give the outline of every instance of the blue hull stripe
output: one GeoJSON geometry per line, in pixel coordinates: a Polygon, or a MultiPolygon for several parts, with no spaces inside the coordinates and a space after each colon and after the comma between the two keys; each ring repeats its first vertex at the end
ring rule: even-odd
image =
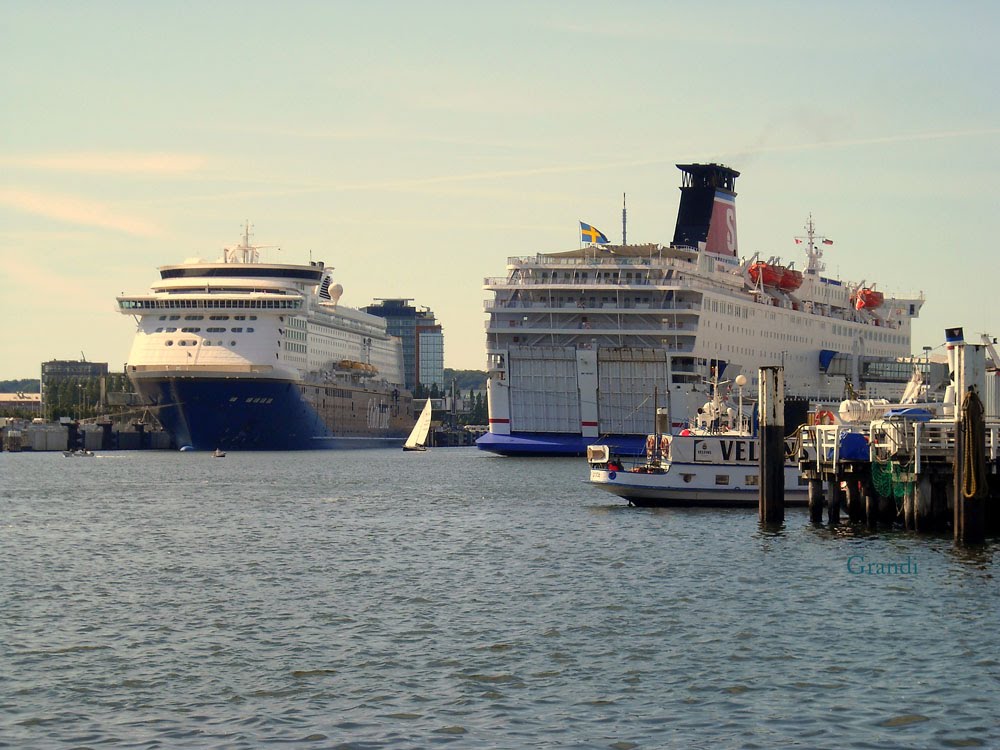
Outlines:
{"type": "Polygon", "coordinates": [[[509,435],[502,435],[487,433],[476,441],[477,447],[482,450],[509,456],[585,456],[588,445],[600,444],[609,445],[614,452],[623,456],[639,455],[645,452],[645,436],[628,435],[622,436],[614,435],[589,438],[572,434],[519,432],[509,435]]]}
{"type": "Polygon", "coordinates": [[[400,447],[406,436],[387,430],[352,435],[339,434],[326,425],[320,415],[303,396],[299,387],[292,382],[240,379],[202,380],[189,378],[145,380],[135,383],[145,400],[161,405],[155,414],[178,448],[190,446],[197,450],[288,450],[355,447],[400,447]]]}

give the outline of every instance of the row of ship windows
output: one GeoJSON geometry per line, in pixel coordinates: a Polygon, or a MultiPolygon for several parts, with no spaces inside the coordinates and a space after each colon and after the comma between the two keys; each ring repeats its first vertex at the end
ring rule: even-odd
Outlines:
{"type": "MultiPolygon", "coordinates": [[[[245,399],[245,403],[252,403],[269,404],[273,402],[273,397],[249,397],[245,399]]],[[[234,396],[229,399],[230,402],[235,402],[239,400],[240,397],[234,396]]]]}
{"type": "MultiPolygon", "coordinates": [[[[199,346],[199,340],[180,340],[176,342],[178,346],[184,347],[189,346],[199,346]]],[[[208,347],[209,346],[223,346],[222,340],[214,342],[208,340],[204,340],[200,342],[202,346],[208,347]]],[[[168,347],[175,345],[173,340],[168,340],[163,343],[168,347]]],[[[237,342],[235,341],[230,341],[228,345],[236,347],[237,342]]]]}
{"type": "MultiPolygon", "coordinates": [[[[174,327],[160,327],[155,330],[155,333],[172,333],[178,330],[174,327]]],[[[184,327],[179,330],[186,333],[200,333],[202,329],[199,327],[184,327]]],[[[223,327],[208,327],[205,332],[212,333],[217,333],[226,332],[227,329],[223,327]]],[[[244,327],[233,327],[230,331],[234,333],[240,333],[244,332],[244,327]]],[[[250,333],[256,332],[254,327],[247,327],[245,332],[250,333]]]]}
{"type": "Polygon", "coordinates": [[[131,310],[136,309],[195,308],[280,309],[300,309],[302,305],[302,299],[290,300],[210,300],[206,299],[172,300],[136,300],[124,299],[119,302],[121,309],[131,310]]]}
{"type": "Polygon", "coordinates": [[[904,335],[893,334],[882,331],[863,330],[859,332],[853,331],[845,326],[831,325],[833,335],[847,336],[851,336],[858,333],[867,339],[882,342],[898,344],[906,343],[904,335]]]}
{"type": "MultiPolygon", "coordinates": [[[[231,319],[229,315],[211,315],[208,320],[219,321],[223,321],[231,319]]],[[[190,321],[202,320],[206,317],[203,315],[186,315],[183,320],[190,321]]],[[[179,320],[181,316],[177,315],[171,315],[169,316],[163,315],[159,317],[159,321],[172,320],[179,320]]],[[[243,315],[232,316],[234,320],[246,320],[249,316],[243,315]]],[[[249,320],[257,320],[257,315],[250,315],[249,320]]]]}
{"type": "MultiPolygon", "coordinates": [[[[726,474],[715,474],[715,484],[719,486],[731,485],[730,475],[726,474]]],[[[759,476],[756,474],[749,474],[744,477],[745,486],[759,486],[759,476]]],[[[689,473],[681,473],[680,476],[685,483],[691,483],[697,475],[689,473]]],[[[800,477],[798,482],[799,486],[804,486],[808,484],[808,480],[804,479],[800,477]]]]}

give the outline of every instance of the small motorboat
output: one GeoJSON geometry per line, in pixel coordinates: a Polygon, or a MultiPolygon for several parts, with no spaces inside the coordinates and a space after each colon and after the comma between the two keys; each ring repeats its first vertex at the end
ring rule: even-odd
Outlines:
{"type": "Polygon", "coordinates": [[[226,457],[226,453],[220,449],[218,448],[213,452],[212,457],[219,458],[226,457]]]}

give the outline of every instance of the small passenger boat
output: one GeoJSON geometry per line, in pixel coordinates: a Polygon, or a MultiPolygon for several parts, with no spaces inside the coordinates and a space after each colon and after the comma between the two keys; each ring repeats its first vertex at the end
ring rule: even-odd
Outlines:
{"type": "MultiPolygon", "coordinates": [[[[589,483],[626,500],[632,505],[643,507],[757,507],[759,499],[759,437],[752,431],[752,419],[743,412],[742,395],[738,407],[729,406],[721,397],[719,387],[726,384],[714,382],[711,399],[701,408],[694,423],[676,435],[654,433],[647,437],[645,456],[628,466],[628,461],[613,455],[608,445],[588,446],[589,483]]],[[[795,440],[790,438],[785,442],[785,501],[787,505],[807,505],[807,487],[799,478],[795,440]]],[[[746,377],[741,375],[734,381],[740,389],[746,383],[746,377]]]]}

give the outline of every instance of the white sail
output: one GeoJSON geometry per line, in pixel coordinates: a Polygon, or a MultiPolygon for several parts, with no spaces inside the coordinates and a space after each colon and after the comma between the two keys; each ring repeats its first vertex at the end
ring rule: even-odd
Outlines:
{"type": "Polygon", "coordinates": [[[431,424],[432,410],[431,399],[428,398],[409,436],[404,444],[404,449],[413,450],[420,450],[425,447],[431,424]]]}

